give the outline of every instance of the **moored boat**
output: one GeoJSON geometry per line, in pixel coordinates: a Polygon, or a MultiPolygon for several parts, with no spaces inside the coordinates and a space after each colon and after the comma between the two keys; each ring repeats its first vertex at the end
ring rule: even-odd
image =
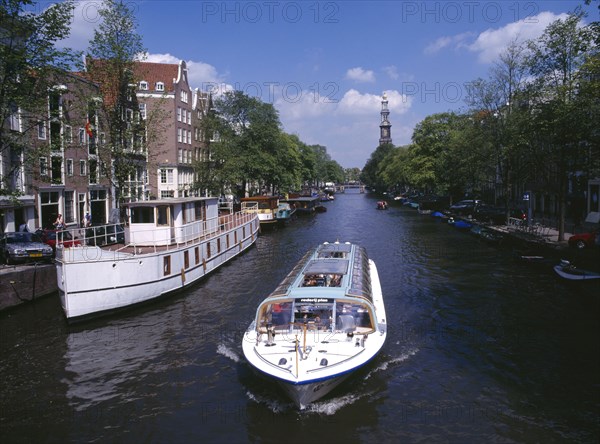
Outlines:
{"type": "Polygon", "coordinates": [[[260,228],[257,213],[231,212],[225,215],[219,215],[218,198],[199,197],[195,198],[177,198],[126,203],[127,222],[124,228],[124,242],[101,247],[95,241],[81,247],[57,248],[56,263],[59,293],[66,319],[71,322],[101,315],[155,299],[190,285],[247,249],[255,242],[260,228]]]}
{"type": "Polygon", "coordinates": [[[316,210],[317,203],[319,199],[318,196],[300,196],[296,197],[290,197],[283,201],[290,204],[295,210],[297,215],[307,215],[314,214],[316,210]]]}
{"type": "Polygon", "coordinates": [[[279,202],[276,215],[277,222],[284,223],[292,219],[292,218],[295,213],[295,209],[289,203],[285,202],[279,202]]]}
{"type": "Polygon", "coordinates": [[[257,213],[261,225],[269,225],[277,223],[278,219],[277,215],[279,207],[279,198],[276,196],[254,196],[240,199],[242,211],[246,213],[257,213]]]}
{"type": "Polygon", "coordinates": [[[562,260],[558,265],[554,266],[555,272],[562,278],[574,281],[582,281],[600,279],[600,273],[593,271],[581,269],[576,267],[566,260],[562,260]]]}
{"type": "Polygon", "coordinates": [[[242,342],[243,353],[248,361],[259,373],[278,382],[300,409],[326,395],[357,369],[371,361],[383,347],[387,333],[387,323],[382,292],[375,263],[367,257],[365,249],[355,244],[335,242],[322,244],[307,253],[273,292],[261,302],[242,342]]]}

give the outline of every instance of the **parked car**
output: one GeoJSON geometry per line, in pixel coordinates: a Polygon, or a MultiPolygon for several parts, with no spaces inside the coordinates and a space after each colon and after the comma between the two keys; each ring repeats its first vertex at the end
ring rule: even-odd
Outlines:
{"type": "Polygon", "coordinates": [[[125,241],[124,228],[120,225],[104,225],[100,226],[92,227],[86,229],[86,236],[88,245],[96,246],[111,245],[111,244],[124,243],[125,241]]]}
{"type": "Polygon", "coordinates": [[[600,244],[598,239],[596,238],[600,236],[600,230],[596,229],[586,233],[581,233],[573,235],[568,239],[569,246],[579,249],[590,248],[600,244]]]}
{"type": "Polygon", "coordinates": [[[482,204],[474,208],[473,213],[473,217],[478,220],[484,222],[488,222],[497,225],[501,225],[506,223],[507,210],[505,208],[482,204]]]}
{"type": "Polygon", "coordinates": [[[11,264],[42,261],[51,262],[53,255],[53,251],[51,247],[42,242],[41,238],[37,234],[29,232],[6,232],[0,239],[0,259],[7,264],[11,264]]]}
{"type": "Polygon", "coordinates": [[[66,231],[53,230],[49,229],[44,229],[36,231],[36,232],[40,237],[43,242],[51,246],[55,254],[56,252],[57,239],[59,244],[63,245],[63,247],[68,248],[81,245],[80,239],[74,239],[70,232],[66,231]]]}
{"type": "Polygon", "coordinates": [[[480,205],[484,205],[484,201],[475,199],[471,199],[469,200],[462,200],[454,204],[449,207],[450,211],[455,213],[461,215],[473,214],[475,207],[480,205]]]}

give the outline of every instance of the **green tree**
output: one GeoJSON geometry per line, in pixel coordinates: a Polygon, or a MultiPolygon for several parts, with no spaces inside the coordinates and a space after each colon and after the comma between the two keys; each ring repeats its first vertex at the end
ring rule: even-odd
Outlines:
{"type": "Polygon", "coordinates": [[[586,120],[585,111],[580,109],[577,97],[579,85],[583,81],[581,68],[588,59],[588,54],[595,47],[594,34],[589,27],[581,26],[582,14],[570,14],[566,19],[553,22],[545,30],[541,37],[530,43],[529,70],[535,81],[530,89],[532,110],[531,117],[536,129],[535,158],[548,160],[542,164],[536,164],[540,169],[537,175],[544,180],[544,186],[555,191],[558,197],[559,211],[559,240],[564,240],[566,209],[566,201],[569,173],[581,169],[582,149],[580,142],[585,131],[581,122],[586,120]]]}
{"type": "MultiPolygon", "coordinates": [[[[128,199],[135,200],[141,197],[136,195],[130,186],[147,166],[148,158],[147,144],[159,136],[159,119],[149,115],[145,121],[139,118],[138,105],[136,95],[136,62],[141,55],[145,53],[141,37],[137,32],[137,25],[134,13],[129,4],[114,0],[103,0],[99,13],[101,20],[89,44],[86,69],[88,78],[100,84],[102,93],[102,100],[90,100],[90,122],[97,122],[107,133],[106,145],[100,147],[97,160],[105,175],[110,179],[115,191],[115,201],[117,205],[128,199]]],[[[99,128],[94,127],[92,138],[97,138],[99,128]]],[[[160,153],[153,152],[154,157],[160,153]]]]}
{"type": "Polygon", "coordinates": [[[0,179],[0,194],[16,196],[22,193],[12,186],[16,172],[31,167],[31,150],[27,149],[32,131],[36,130],[38,118],[48,117],[48,91],[56,84],[58,76],[76,64],[80,55],[69,49],[59,49],[56,44],[70,34],[70,23],[74,6],[73,0],[54,4],[36,14],[29,12],[41,6],[40,2],[29,0],[3,0],[0,4],[0,123],[0,155],[3,159],[3,173],[0,179]],[[24,114],[36,117],[34,119],[20,119],[24,114]]]}
{"type": "Polygon", "coordinates": [[[211,145],[211,151],[218,179],[221,184],[238,185],[238,193],[242,198],[249,189],[249,183],[257,187],[249,191],[259,192],[262,187],[271,185],[271,181],[277,168],[277,151],[281,141],[281,132],[278,114],[274,107],[249,96],[240,91],[234,91],[226,93],[215,101],[215,118],[212,124],[219,137],[219,141],[211,145]]]}
{"type": "Polygon", "coordinates": [[[384,160],[389,153],[394,150],[394,146],[391,144],[383,144],[378,146],[374,152],[373,152],[363,168],[360,178],[364,184],[379,192],[387,191],[387,185],[380,173],[385,165],[384,160]]]}

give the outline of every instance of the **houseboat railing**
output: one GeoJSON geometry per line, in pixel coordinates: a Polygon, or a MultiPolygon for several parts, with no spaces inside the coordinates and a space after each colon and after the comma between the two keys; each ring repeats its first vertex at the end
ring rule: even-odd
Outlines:
{"type": "MultiPolygon", "coordinates": [[[[238,227],[249,223],[254,219],[258,220],[256,213],[237,212],[239,213],[225,214],[203,221],[194,221],[179,227],[165,227],[162,231],[156,227],[130,233],[129,243],[125,243],[125,231],[120,224],[113,224],[83,228],[73,228],[61,230],[62,233],[69,232],[73,240],[77,241],[72,248],[83,248],[114,245],[110,251],[106,251],[107,255],[112,252],[116,254],[123,252],[138,254],[146,254],[154,252],[175,250],[188,245],[192,245],[211,240],[238,227]],[[171,232],[168,238],[164,235],[167,230],[171,232]]],[[[246,233],[246,238],[252,234],[252,230],[246,233]]],[[[56,256],[62,258],[62,253],[56,256]]]]}

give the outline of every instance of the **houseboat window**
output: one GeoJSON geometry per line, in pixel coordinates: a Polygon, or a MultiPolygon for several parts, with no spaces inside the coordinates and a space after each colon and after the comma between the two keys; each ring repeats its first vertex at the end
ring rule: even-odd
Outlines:
{"type": "Polygon", "coordinates": [[[171,273],[171,257],[169,256],[165,256],[163,262],[164,275],[170,275],[171,273]]]}
{"type": "Polygon", "coordinates": [[[220,253],[221,251],[221,240],[219,237],[217,240],[217,253],[220,253]]]}
{"type": "Polygon", "coordinates": [[[189,251],[185,250],[187,251],[184,251],[184,267],[185,269],[189,268],[189,251]]]}
{"type": "Polygon", "coordinates": [[[200,247],[196,247],[194,248],[195,258],[195,264],[198,265],[200,261],[199,248],[200,247]]]}
{"type": "Polygon", "coordinates": [[[198,221],[202,220],[206,220],[206,205],[205,201],[199,201],[195,203],[195,220],[198,221]]]}
{"type": "Polygon", "coordinates": [[[209,241],[206,245],[207,251],[207,258],[210,258],[211,256],[211,245],[209,241]]]}
{"type": "Polygon", "coordinates": [[[230,247],[230,237],[228,233],[226,236],[226,248],[229,249],[230,247]]]}
{"type": "Polygon", "coordinates": [[[131,215],[131,223],[154,223],[154,213],[152,207],[132,207],[130,211],[131,215]]]}
{"type": "Polygon", "coordinates": [[[169,207],[165,205],[166,206],[158,206],[156,207],[157,219],[157,225],[169,225],[169,207]]]}

